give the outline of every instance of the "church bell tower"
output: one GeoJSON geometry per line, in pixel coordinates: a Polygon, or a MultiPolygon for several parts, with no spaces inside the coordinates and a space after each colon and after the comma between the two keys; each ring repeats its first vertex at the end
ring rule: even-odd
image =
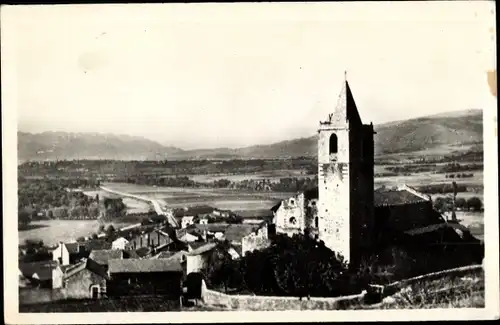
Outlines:
{"type": "Polygon", "coordinates": [[[318,215],[319,219],[318,228],[319,239],[323,241],[328,248],[341,255],[350,264],[357,263],[364,248],[369,248],[373,226],[374,155],[373,124],[363,125],[348,83],[346,78],[343,84],[336,108],[328,117],[326,121],[320,122],[318,144],[318,184],[319,196],[318,215]]]}

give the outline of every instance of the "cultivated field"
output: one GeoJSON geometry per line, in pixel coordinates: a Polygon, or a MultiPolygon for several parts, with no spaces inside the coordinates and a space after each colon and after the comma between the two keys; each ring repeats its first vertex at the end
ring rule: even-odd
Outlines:
{"type": "Polygon", "coordinates": [[[450,179],[445,177],[445,174],[434,174],[430,172],[414,173],[408,176],[403,175],[393,176],[375,177],[375,187],[384,185],[388,187],[400,185],[405,184],[412,186],[429,185],[435,184],[450,183],[454,181],[458,184],[462,184],[476,187],[479,186],[483,186],[483,171],[473,171],[474,176],[470,178],[462,178],[450,179]]]}
{"type": "MultiPolygon", "coordinates": [[[[206,183],[210,183],[214,181],[222,179],[226,179],[230,181],[235,182],[246,180],[258,180],[267,179],[271,181],[279,181],[280,178],[294,177],[297,178],[313,177],[316,175],[307,175],[304,171],[298,170],[276,170],[274,171],[262,172],[258,173],[238,174],[215,174],[193,175],[181,175],[188,177],[196,182],[206,183]]],[[[172,177],[171,176],[164,176],[166,177],[172,177]]]]}
{"type": "Polygon", "coordinates": [[[269,192],[254,192],[241,190],[227,189],[200,189],[167,187],[159,187],[120,183],[107,183],[102,185],[104,186],[119,191],[151,198],[164,199],[170,207],[178,207],[202,205],[208,205],[216,208],[241,211],[251,211],[256,210],[269,209],[280,200],[286,198],[290,197],[293,193],[269,192]]]}

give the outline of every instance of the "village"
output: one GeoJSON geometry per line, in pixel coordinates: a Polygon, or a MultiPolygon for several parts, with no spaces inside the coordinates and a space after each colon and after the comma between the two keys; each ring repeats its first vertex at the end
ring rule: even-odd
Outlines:
{"type": "Polygon", "coordinates": [[[268,229],[266,220],[253,219],[245,223],[231,223],[218,221],[231,218],[233,212],[202,206],[178,210],[175,217],[180,227],[176,229],[169,224],[169,217],[157,218],[154,223],[148,225],[136,224],[121,228],[112,232],[103,232],[94,238],[87,237],[83,240],[68,242],[60,242],[51,252],[52,260],[19,264],[19,279],[21,298],[22,302],[43,302],[64,299],[72,299],[99,298],[137,294],[159,294],[178,297],[182,289],[183,282],[188,274],[202,271],[206,265],[207,256],[216,247],[217,243],[226,241],[230,243],[228,252],[235,259],[244,256],[246,252],[268,245],[268,229]]]}
{"type": "MultiPolygon", "coordinates": [[[[194,287],[202,287],[207,279],[206,270],[211,267],[211,255],[216,248],[221,249],[233,260],[245,258],[248,254],[264,250],[273,244],[273,238],[280,234],[291,238],[297,235],[304,235],[323,245],[326,250],[340,255],[355,271],[367,255],[379,257],[384,250],[395,245],[409,245],[421,260],[411,267],[413,273],[424,272],[434,267],[447,267],[452,264],[465,265],[482,262],[483,244],[454,218],[450,220],[434,209],[431,197],[403,184],[395,188],[374,188],[374,125],[362,123],[349,85],[346,79],[339,96],[339,103],[327,120],[320,122],[318,144],[318,186],[299,193],[279,202],[270,209],[270,218],[241,219],[231,211],[202,206],[174,210],[157,207],[157,201],[153,200],[154,210],[149,224],[138,223],[116,230],[111,228],[93,236],[70,242],[61,242],[50,250],[50,259],[19,264],[20,299],[23,303],[78,299],[104,299],[112,297],[159,295],[176,299],[193,296],[188,289],[189,285],[186,281],[193,274],[200,275],[194,287]],[[440,252],[432,259],[428,256],[431,252],[440,252]]],[[[193,298],[202,299],[200,292],[193,298]]]]}

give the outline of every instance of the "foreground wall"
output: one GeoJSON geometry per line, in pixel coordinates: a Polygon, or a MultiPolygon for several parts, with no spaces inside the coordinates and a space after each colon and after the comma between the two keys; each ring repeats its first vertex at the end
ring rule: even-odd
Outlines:
{"type": "Polygon", "coordinates": [[[352,304],[358,304],[363,300],[366,293],[365,291],[356,295],[332,298],[324,298],[312,297],[308,301],[306,297],[301,300],[297,297],[258,296],[242,295],[229,295],[207,289],[204,283],[202,285],[202,299],[205,304],[213,306],[224,306],[229,309],[263,311],[308,310],[334,310],[343,309],[352,304]]]}

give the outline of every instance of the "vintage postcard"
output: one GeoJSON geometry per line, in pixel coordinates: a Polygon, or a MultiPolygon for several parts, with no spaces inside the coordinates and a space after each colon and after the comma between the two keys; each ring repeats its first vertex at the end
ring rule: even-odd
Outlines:
{"type": "Polygon", "coordinates": [[[383,2],[35,5],[1,6],[4,313],[7,324],[46,324],[230,322],[495,319],[499,317],[497,100],[495,3],[486,1],[383,2]]]}

